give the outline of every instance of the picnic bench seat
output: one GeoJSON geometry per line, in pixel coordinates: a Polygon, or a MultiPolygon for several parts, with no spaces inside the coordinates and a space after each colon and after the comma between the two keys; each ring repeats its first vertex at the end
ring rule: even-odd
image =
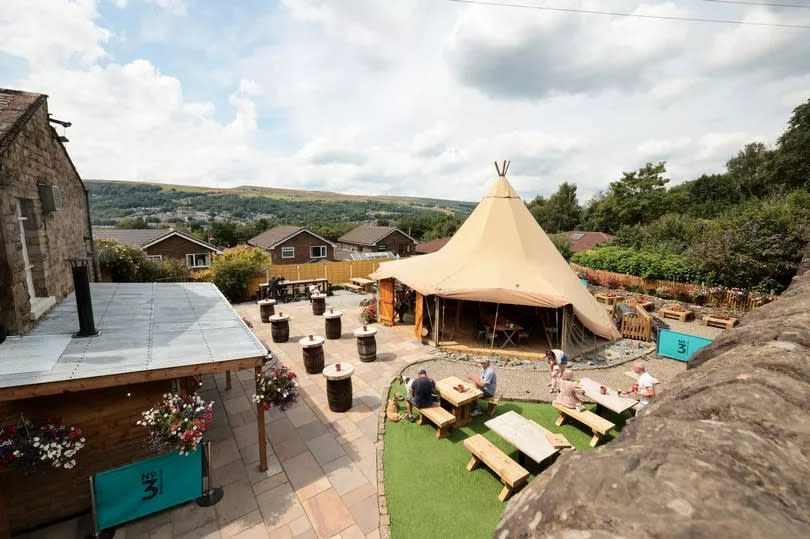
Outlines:
{"type": "Polygon", "coordinates": [[[594,448],[601,440],[605,436],[615,427],[615,424],[600,416],[588,410],[579,411],[575,409],[565,407],[558,404],[552,403],[553,407],[559,412],[559,416],[555,423],[557,426],[561,426],[570,417],[584,424],[592,429],[593,435],[589,445],[594,448]]]}
{"type": "Polygon", "coordinates": [[[464,445],[471,453],[471,459],[465,468],[470,472],[482,462],[496,474],[504,485],[498,496],[499,500],[503,502],[516,490],[526,483],[530,473],[479,433],[464,440],[464,445]]]}
{"type": "Polygon", "coordinates": [[[426,418],[437,427],[436,438],[439,439],[448,435],[450,430],[456,419],[454,415],[437,404],[423,408],[418,408],[420,415],[418,421],[419,426],[423,424],[426,418]]]}
{"type": "Polygon", "coordinates": [[[340,284],[343,288],[351,291],[355,293],[360,293],[363,291],[361,287],[353,283],[347,282],[343,282],[345,283],[340,283],[340,284]]]}

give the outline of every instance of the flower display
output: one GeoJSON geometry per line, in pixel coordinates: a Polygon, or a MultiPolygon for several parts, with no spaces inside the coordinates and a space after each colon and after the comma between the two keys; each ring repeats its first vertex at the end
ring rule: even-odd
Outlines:
{"type": "Polygon", "coordinates": [[[188,455],[196,450],[213,418],[213,401],[207,403],[197,394],[183,396],[172,393],[167,393],[162,396],[164,400],[158,405],[142,413],[142,419],[136,423],[150,430],[149,443],[159,448],[174,446],[181,455],[188,455]]]}
{"type": "Polygon", "coordinates": [[[371,303],[365,307],[361,314],[361,320],[365,323],[372,323],[377,321],[377,312],[376,305],[371,303]]]}
{"type": "Polygon", "coordinates": [[[257,392],[253,397],[254,402],[262,405],[265,411],[269,410],[273,405],[278,406],[282,409],[285,409],[296,401],[298,393],[297,375],[286,367],[280,365],[270,369],[257,377],[257,392]]]}
{"type": "Polygon", "coordinates": [[[86,441],[80,428],[63,425],[58,419],[51,419],[44,423],[34,423],[22,416],[18,425],[9,425],[0,427],[0,472],[14,469],[32,467],[37,465],[46,464],[56,468],[70,469],[76,465],[75,454],[84,447],[86,441]]]}

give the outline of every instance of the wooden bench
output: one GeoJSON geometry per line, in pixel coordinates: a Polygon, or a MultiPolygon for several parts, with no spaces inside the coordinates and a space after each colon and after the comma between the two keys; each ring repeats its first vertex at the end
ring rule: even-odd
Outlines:
{"type": "Polygon", "coordinates": [[[359,286],[355,284],[347,282],[343,283],[340,283],[340,286],[355,293],[362,293],[363,291],[362,287],[359,286]]]}
{"type": "Polygon", "coordinates": [[[579,411],[556,404],[552,403],[553,407],[559,412],[559,416],[555,424],[559,426],[563,425],[567,418],[572,418],[584,424],[592,429],[593,435],[589,445],[594,448],[615,426],[615,424],[607,420],[588,410],[579,411]]]}
{"type": "Polygon", "coordinates": [[[684,322],[694,319],[694,311],[687,309],[674,307],[670,305],[671,306],[665,306],[658,311],[662,318],[667,319],[667,318],[674,319],[684,322]]]}
{"type": "Polygon", "coordinates": [[[464,439],[464,445],[471,453],[471,459],[465,468],[470,472],[482,462],[496,474],[504,485],[498,496],[499,500],[503,502],[516,490],[526,483],[530,473],[479,433],[464,439]]]}
{"type": "Polygon", "coordinates": [[[738,319],[733,317],[725,318],[716,317],[709,315],[703,315],[701,322],[702,325],[710,327],[716,327],[724,329],[731,329],[738,324],[738,319]]]}
{"type": "Polygon", "coordinates": [[[487,414],[491,417],[494,417],[496,409],[501,397],[497,395],[495,395],[485,400],[488,404],[487,414]]]}
{"type": "Polygon", "coordinates": [[[418,424],[423,425],[426,418],[437,427],[436,438],[439,439],[447,436],[455,421],[454,415],[437,404],[432,406],[418,409],[420,413],[418,424]]]}

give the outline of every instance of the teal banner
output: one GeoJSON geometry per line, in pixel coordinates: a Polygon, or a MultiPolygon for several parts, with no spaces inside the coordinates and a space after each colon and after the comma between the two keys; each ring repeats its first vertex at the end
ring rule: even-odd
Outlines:
{"type": "Polygon", "coordinates": [[[699,349],[711,344],[712,340],[705,338],[687,334],[676,332],[669,330],[660,330],[658,334],[658,354],[667,357],[682,361],[686,361],[699,349]]]}
{"type": "Polygon", "coordinates": [[[184,456],[176,452],[143,460],[111,470],[104,471],[93,476],[96,518],[98,530],[110,528],[135,519],[200,497],[203,491],[202,472],[202,459],[203,448],[201,444],[195,452],[184,456]]]}
{"type": "Polygon", "coordinates": [[[588,283],[586,279],[579,278],[580,281],[587,289],[588,283]]]}

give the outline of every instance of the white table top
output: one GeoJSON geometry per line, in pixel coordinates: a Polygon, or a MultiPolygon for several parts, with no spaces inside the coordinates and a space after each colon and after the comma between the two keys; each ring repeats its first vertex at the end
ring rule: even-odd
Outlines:
{"type": "Polygon", "coordinates": [[[256,302],[260,305],[275,305],[278,301],[274,299],[261,299],[263,300],[259,300],[256,302]]]}
{"type": "Polygon", "coordinates": [[[345,379],[351,377],[354,371],[354,367],[349,363],[340,363],[341,367],[341,371],[337,371],[336,364],[330,364],[324,367],[322,373],[325,378],[333,381],[345,379]]]}
{"type": "Polygon", "coordinates": [[[314,334],[310,340],[310,336],[305,337],[299,340],[299,344],[304,348],[308,348],[312,347],[321,346],[324,342],[324,338],[320,336],[315,335],[314,334]]]}
{"type": "Polygon", "coordinates": [[[310,296],[311,299],[319,300],[320,299],[325,299],[327,296],[324,294],[319,294],[315,293],[310,296]]]}
{"type": "Polygon", "coordinates": [[[549,431],[537,423],[526,418],[513,411],[509,411],[485,422],[486,426],[538,464],[557,453],[560,449],[554,448],[545,436],[549,431]]]}
{"type": "Polygon", "coordinates": [[[335,318],[340,318],[344,312],[340,311],[327,311],[323,313],[323,317],[326,318],[330,319],[335,318]]]}
{"type": "Polygon", "coordinates": [[[267,318],[272,322],[279,322],[289,320],[290,316],[289,314],[284,314],[280,312],[278,312],[267,318]]]}
{"type": "Polygon", "coordinates": [[[607,391],[604,395],[600,393],[600,387],[602,384],[589,378],[581,378],[580,385],[587,397],[601,405],[619,414],[633,407],[639,402],[631,398],[619,396],[616,390],[607,387],[607,391]]]}
{"type": "Polygon", "coordinates": [[[355,329],[354,334],[357,337],[366,337],[375,335],[377,333],[377,329],[373,327],[368,327],[364,330],[362,327],[355,329]]]}

